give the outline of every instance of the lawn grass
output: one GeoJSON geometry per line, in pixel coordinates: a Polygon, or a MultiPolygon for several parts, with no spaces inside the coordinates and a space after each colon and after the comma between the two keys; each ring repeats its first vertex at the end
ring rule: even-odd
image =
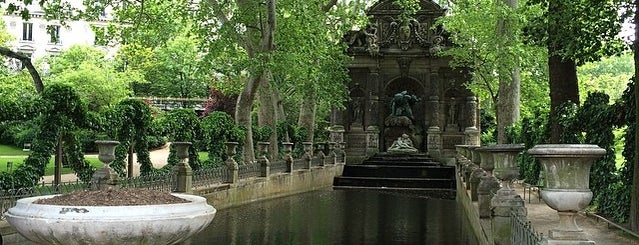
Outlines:
{"type": "MultiPolygon", "coordinates": [[[[13,170],[15,170],[19,165],[23,164],[26,157],[2,157],[0,160],[0,172],[7,172],[8,168],[7,163],[9,162],[13,162],[13,170]]],[[[97,156],[95,157],[84,157],[90,164],[96,168],[100,168],[104,165],[98,160],[97,156]]],[[[47,165],[45,171],[45,175],[53,175],[55,167],[54,158],[52,157],[47,165]]],[[[65,174],[74,173],[73,169],[69,167],[69,168],[61,168],[61,174],[65,174]]]]}
{"type": "Polygon", "coordinates": [[[0,143],[0,156],[28,156],[30,152],[28,151],[24,151],[20,148],[15,146],[9,145],[1,145],[0,143]]]}

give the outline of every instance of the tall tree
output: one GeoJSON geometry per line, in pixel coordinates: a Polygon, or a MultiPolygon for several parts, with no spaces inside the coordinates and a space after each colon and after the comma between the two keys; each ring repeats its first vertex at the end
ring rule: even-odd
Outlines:
{"type": "Polygon", "coordinates": [[[586,62],[598,60],[603,56],[620,53],[624,46],[623,41],[617,36],[621,29],[618,13],[621,4],[617,1],[582,0],[576,1],[558,0],[533,0],[529,2],[546,8],[543,16],[533,19],[528,27],[527,32],[530,41],[548,48],[548,58],[551,110],[551,143],[559,143],[562,130],[559,126],[557,119],[557,109],[565,102],[579,103],[579,94],[576,67],[586,62]]]}
{"type": "Polygon", "coordinates": [[[473,74],[472,82],[469,86],[473,92],[482,98],[483,106],[487,108],[493,108],[498,121],[497,134],[498,142],[504,143],[506,139],[506,128],[517,121],[521,110],[530,111],[538,105],[543,103],[543,96],[528,96],[520,107],[520,93],[531,94],[538,94],[545,78],[544,63],[538,62],[539,58],[544,56],[545,52],[540,48],[527,45],[523,42],[522,28],[526,19],[539,14],[539,8],[518,8],[518,1],[490,0],[471,1],[463,0],[453,4],[449,15],[443,17],[439,20],[451,34],[452,41],[456,44],[453,48],[444,51],[440,54],[452,56],[451,66],[471,67],[473,74]],[[520,84],[522,76],[526,84],[525,89],[521,91],[520,84]]]}
{"type": "MultiPolygon", "coordinates": [[[[508,74],[499,73],[499,88],[497,104],[497,143],[507,143],[506,128],[514,124],[519,120],[520,112],[520,86],[521,82],[520,77],[519,59],[507,58],[504,60],[513,60],[512,69],[508,74]]],[[[515,36],[517,25],[512,22],[517,21],[512,14],[498,17],[497,28],[497,34],[500,39],[497,41],[499,51],[498,58],[505,56],[513,55],[512,52],[503,54],[505,50],[511,50],[510,48],[514,46],[511,42],[515,36]]],[[[518,0],[503,0],[503,4],[511,10],[498,13],[514,13],[518,6],[518,0]]]]}
{"type": "MultiPolygon", "coordinates": [[[[635,158],[628,162],[633,162],[633,178],[631,195],[630,216],[630,228],[634,231],[639,231],[639,158],[639,143],[639,130],[635,130],[635,145],[634,154],[635,158]]],[[[635,31],[633,47],[635,71],[634,77],[635,117],[635,125],[639,125],[639,101],[639,27],[639,4],[639,0],[634,0],[634,17],[633,22],[635,26],[635,31]]]]}

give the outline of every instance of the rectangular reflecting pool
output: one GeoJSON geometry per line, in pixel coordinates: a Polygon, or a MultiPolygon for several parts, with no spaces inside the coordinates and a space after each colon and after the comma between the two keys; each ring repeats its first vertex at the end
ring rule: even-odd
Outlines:
{"type": "Polygon", "coordinates": [[[264,201],[256,202],[233,208],[219,210],[211,225],[201,232],[183,243],[183,245],[216,244],[320,244],[386,244],[473,245],[477,244],[462,211],[454,200],[433,199],[415,194],[405,194],[367,190],[323,190],[264,201]]]}

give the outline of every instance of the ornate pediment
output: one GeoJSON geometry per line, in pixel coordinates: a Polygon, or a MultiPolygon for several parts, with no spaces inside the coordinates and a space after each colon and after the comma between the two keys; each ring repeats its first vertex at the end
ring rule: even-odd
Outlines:
{"type": "Polygon", "coordinates": [[[367,52],[373,56],[407,51],[433,54],[443,49],[449,43],[443,30],[435,26],[436,19],[444,14],[445,10],[435,3],[431,1],[425,0],[420,2],[421,8],[412,18],[403,20],[399,16],[401,10],[398,6],[394,4],[394,0],[382,0],[371,7],[367,12],[370,18],[370,25],[362,30],[352,32],[346,35],[346,41],[349,46],[349,51],[354,53],[367,52]]]}

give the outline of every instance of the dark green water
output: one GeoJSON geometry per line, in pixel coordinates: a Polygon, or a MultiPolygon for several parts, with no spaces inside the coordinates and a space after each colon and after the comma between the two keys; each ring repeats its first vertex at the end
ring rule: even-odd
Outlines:
{"type": "Polygon", "coordinates": [[[454,200],[431,199],[414,195],[358,190],[327,190],[313,192],[249,204],[219,211],[210,226],[183,244],[304,244],[386,244],[473,245],[477,244],[470,232],[465,218],[454,200]]]}

